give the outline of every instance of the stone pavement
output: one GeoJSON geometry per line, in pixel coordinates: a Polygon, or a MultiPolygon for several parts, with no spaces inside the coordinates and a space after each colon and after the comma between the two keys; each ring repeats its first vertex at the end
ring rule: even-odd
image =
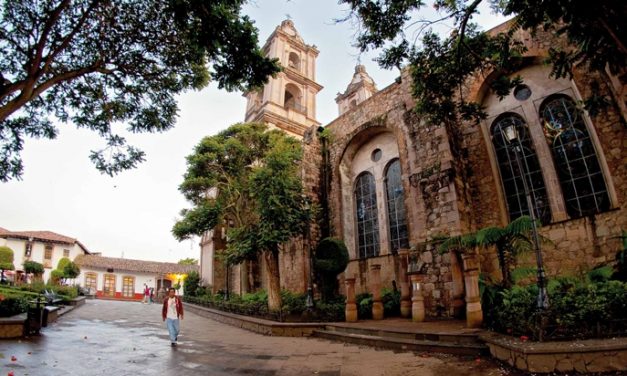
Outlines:
{"type": "Polygon", "coordinates": [[[487,358],[480,359],[428,354],[398,353],[310,338],[267,337],[223,324],[189,313],[182,322],[179,347],[170,347],[166,328],[161,320],[160,305],[144,305],[133,302],[90,300],[83,306],[65,315],[56,323],[44,330],[42,336],[21,340],[0,340],[0,376],[8,375],[11,370],[15,376],[98,375],[166,375],[181,376],[204,375],[258,375],[262,376],[297,375],[355,376],[386,375],[441,375],[445,376],[470,375],[519,375],[487,358]]]}

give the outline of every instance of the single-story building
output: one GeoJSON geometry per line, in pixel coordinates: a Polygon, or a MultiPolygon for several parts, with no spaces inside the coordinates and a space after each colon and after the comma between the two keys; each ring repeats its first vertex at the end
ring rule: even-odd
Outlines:
{"type": "MultiPolygon", "coordinates": [[[[79,285],[90,291],[98,298],[102,298],[126,300],[138,300],[143,299],[144,285],[154,289],[154,295],[156,296],[165,289],[178,285],[182,286],[183,282],[189,273],[193,271],[198,272],[198,265],[183,265],[172,263],[108,257],[95,254],[77,256],[75,261],[81,269],[81,273],[77,279],[79,285]]],[[[179,288],[178,293],[183,295],[183,289],[179,288]]]]}

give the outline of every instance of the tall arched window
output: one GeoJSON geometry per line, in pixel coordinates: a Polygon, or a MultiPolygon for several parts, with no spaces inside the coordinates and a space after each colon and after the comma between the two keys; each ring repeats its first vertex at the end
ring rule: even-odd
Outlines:
{"type": "Polygon", "coordinates": [[[595,150],[586,127],[581,111],[577,109],[575,102],[569,97],[565,95],[557,95],[547,98],[540,107],[540,116],[542,120],[545,135],[552,151],[563,193],[567,211],[571,217],[579,217],[604,211],[609,209],[610,205],[608,193],[595,150]]]}
{"type": "Polygon", "coordinates": [[[377,203],[376,189],[374,176],[370,173],[364,172],[357,177],[355,188],[356,216],[358,231],[358,242],[359,258],[365,258],[379,255],[379,233],[377,203]]]}
{"type": "Polygon", "coordinates": [[[298,55],[294,52],[290,52],[289,55],[288,62],[288,66],[296,70],[300,70],[300,59],[298,55]]]}
{"type": "Polygon", "coordinates": [[[510,219],[513,220],[521,216],[530,214],[523,180],[524,175],[534,208],[534,214],[543,223],[550,223],[551,214],[544,181],[536,153],[533,147],[528,128],[524,121],[519,115],[512,113],[504,113],[493,122],[491,129],[492,139],[498,163],[510,219]],[[511,143],[506,137],[504,130],[511,126],[516,127],[518,138],[511,143]]]}
{"type": "Polygon", "coordinates": [[[301,96],[299,88],[295,84],[290,83],[285,86],[284,101],[284,107],[287,108],[292,109],[303,112],[304,109],[300,102],[301,102],[301,96]]]}
{"type": "Polygon", "coordinates": [[[389,164],[386,171],[386,191],[387,197],[388,219],[390,233],[391,249],[392,253],[396,253],[401,248],[409,248],[408,236],[408,232],[406,220],[404,200],[404,193],[401,178],[401,168],[399,160],[395,159],[389,164]]]}

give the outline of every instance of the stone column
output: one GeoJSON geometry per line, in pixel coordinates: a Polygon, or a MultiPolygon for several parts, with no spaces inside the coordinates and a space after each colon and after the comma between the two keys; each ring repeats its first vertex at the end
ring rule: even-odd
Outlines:
{"type": "Polygon", "coordinates": [[[422,288],[421,284],[422,280],[422,276],[418,274],[412,274],[411,277],[412,293],[412,297],[411,299],[412,303],[411,307],[412,321],[415,322],[423,322],[425,319],[425,313],[424,298],[422,292],[422,288]]]}
{"type": "Polygon", "coordinates": [[[380,273],[381,265],[377,264],[371,266],[371,285],[370,287],[372,292],[373,298],[372,316],[374,320],[379,320],[383,319],[384,312],[383,307],[381,300],[381,288],[380,273]]]}
{"type": "Polygon", "coordinates": [[[411,309],[410,286],[407,275],[408,263],[409,249],[399,249],[398,254],[400,259],[399,266],[399,274],[401,295],[400,308],[401,317],[408,318],[411,316],[411,309]]]}
{"type": "Polygon", "coordinates": [[[464,277],[461,263],[457,252],[452,251],[449,253],[451,264],[452,287],[453,309],[453,316],[457,318],[463,317],[464,303],[464,277]]]}
{"type": "Polygon", "coordinates": [[[476,254],[463,254],[462,256],[464,268],[464,277],[466,298],[466,315],[467,327],[472,328],[478,328],[482,326],[483,316],[480,298],[478,262],[476,254]]]}
{"type": "Polygon", "coordinates": [[[346,301],[345,314],[346,322],[358,322],[358,314],[356,302],[355,291],[355,278],[345,278],[346,296],[346,301]]]}

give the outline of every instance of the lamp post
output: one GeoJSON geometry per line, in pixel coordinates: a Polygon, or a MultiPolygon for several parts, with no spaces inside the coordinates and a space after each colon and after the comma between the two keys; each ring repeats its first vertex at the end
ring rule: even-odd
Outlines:
{"type": "Polygon", "coordinates": [[[508,143],[514,152],[518,167],[522,177],[523,187],[532,223],[533,244],[537,263],[537,284],[539,290],[537,300],[537,307],[541,310],[546,310],[549,306],[549,300],[546,285],[546,277],[543,265],[543,260],[539,242],[539,238],[537,229],[535,209],[532,202],[531,191],[528,185],[526,178],[527,165],[525,160],[524,166],[521,160],[520,153],[523,153],[523,147],[519,132],[515,124],[511,123],[508,126],[504,127],[503,132],[508,143]]]}

